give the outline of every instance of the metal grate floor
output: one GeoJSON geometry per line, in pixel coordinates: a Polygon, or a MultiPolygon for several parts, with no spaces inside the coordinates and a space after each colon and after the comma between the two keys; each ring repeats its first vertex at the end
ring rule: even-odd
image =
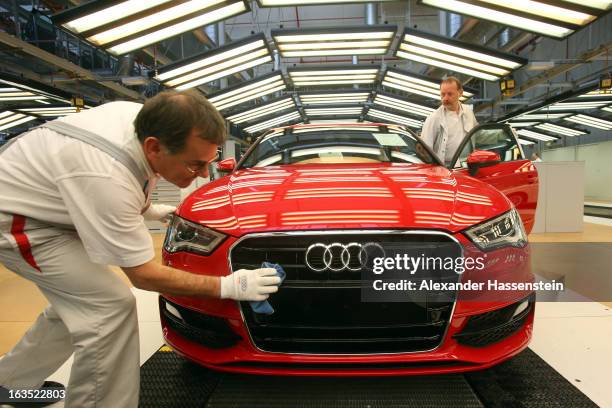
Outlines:
{"type": "Polygon", "coordinates": [[[141,385],[140,406],[150,408],[156,407],[249,408],[339,408],[484,407],[518,407],[541,408],[566,407],[580,408],[597,407],[594,403],[533,352],[528,349],[516,357],[493,368],[472,373],[452,375],[356,378],[290,377],[258,376],[218,373],[199,366],[180,357],[166,347],[162,347],[141,367],[141,385]]]}

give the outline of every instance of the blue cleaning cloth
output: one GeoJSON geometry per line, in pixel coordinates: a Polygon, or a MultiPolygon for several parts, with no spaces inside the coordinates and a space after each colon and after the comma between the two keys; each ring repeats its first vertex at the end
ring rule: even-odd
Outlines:
{"type": "MultiPolygon", "coordinates": [[[[270,315],[274,313],[274,309],[267,300],[262,301],[251,301],[250,305],[252,309],[255,313],[262,314],[270,315]]],[[[267,262],[263,261],[260,268],[275,268],[277,276],[281,277],[281,283],[285,279],[286,275],[285,271],[283,269],[280,265],[267,262]]]]}

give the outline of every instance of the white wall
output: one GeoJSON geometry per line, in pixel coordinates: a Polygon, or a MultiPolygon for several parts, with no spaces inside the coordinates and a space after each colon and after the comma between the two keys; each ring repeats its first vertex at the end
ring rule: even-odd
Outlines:
{"type": "Polygon", "coordinates": [[[595,144],[577,146],[548,150],[544,150],[542,157],[544,161],[585,161],[585,198],[599,200],[612,200],[612,142],[604,142],[595,144]]]}

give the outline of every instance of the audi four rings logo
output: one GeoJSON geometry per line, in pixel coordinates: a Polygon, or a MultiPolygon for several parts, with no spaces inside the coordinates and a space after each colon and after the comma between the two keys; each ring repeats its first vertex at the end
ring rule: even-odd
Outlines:
{"type": "Polygon", "coordinates": [[[331,243],[314,243],[307,248],[305,256],[305,261],[307,265],[312,271],[319,272],[330,271],[335,272],[348,271],[357,272],[364,268],[371,269],[368,265],[371,265],[373,257],[385,257],[385,252],[381,245],[373,242],[363,243],[354,242],[346,243],[335,242],[331,243]]]}

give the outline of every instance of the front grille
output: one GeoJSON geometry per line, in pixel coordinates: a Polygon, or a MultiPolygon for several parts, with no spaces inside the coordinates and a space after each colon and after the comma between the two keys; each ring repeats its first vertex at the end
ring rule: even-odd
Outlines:
{"type": "Polygon", "coordinates": [[[517,308],[523,301],[518,302],[497,310],[471,316],[462,331],[453,337],[461,344],[473,347],[484,347],[500,341],[510,336],[518,331],[525,323],[533,307],[536,296],[532,295],[527,299],[529,303],[527,308],[515,316],[513,314],[517,308]]]}
{"type": "MultiPolygon", "coordinates": [[[[441,343],[452,313],[453,301],[446,301],[422,299],[410,302],[362,302],[361,294],[362,280],[358,265],[350,264],[350,269],[339,271],[326,270],[319,272],[308,267],[305,258],[306,249],[317,242],[325,245],[376,242],[385,250],[412,247],[428,254],[434,253],[441,244],[452,244],[456,256],[461,255],[461,247],[447,235],[390,232],[360,233],[316,234],[293,234],[248,237],[242,240],[231,250],[230,259],[233,270],[259,268],[263,261],[281,264],[287,274],[281,289],[268,299],[276,312],[272,315],[254,314],[247,301],[241,303],[242,311],[253,342],[261,350],[274,352],[318,354],[349,354],[414,352],[434,349],[441,343]]],[[[452,279],[457,280],[458,276],[452,272],[452,276],[439,276],[440,279],[452,279]]],[[[316,259],[311,259],[310,265],[317,269],[321,268],[316,259]]],[[[339,265],[331,264],[331,268],[340,270],[339,265]]]]}

